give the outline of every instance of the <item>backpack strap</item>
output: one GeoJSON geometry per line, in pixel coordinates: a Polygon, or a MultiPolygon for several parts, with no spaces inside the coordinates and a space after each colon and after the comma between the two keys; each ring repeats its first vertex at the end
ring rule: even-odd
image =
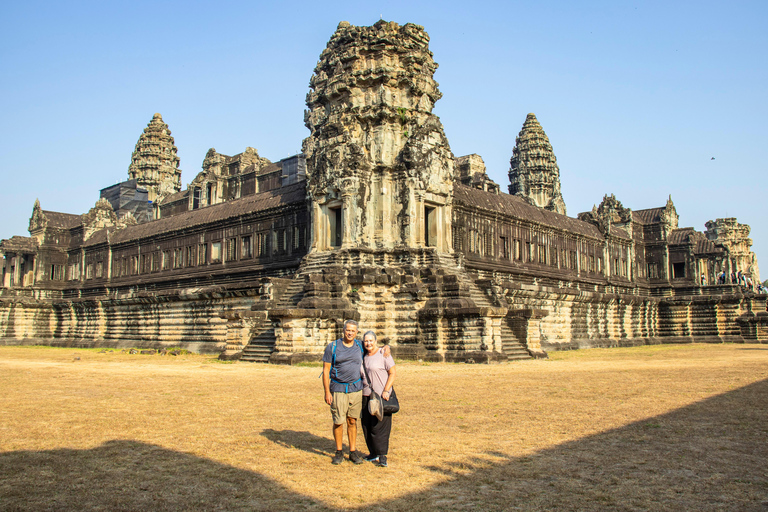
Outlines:
{"type": "MultiPolygon", "coordinates": [[[[332,368],[336,371],[336,375],[338,378],[338,370],[335,365],[336,358],[337,340],[333,342],[332,349],[332,368]]],[[[330,380],[336,383],[341,384],[345,386],[345,393],[349,393],[348,392],[349,385],[353,385],[362,380],[362,377],[358,378],[356,381],[348,383],[341,382],[329,376],[330,380]]],[[[364,359],[364,350],[359,340],[355,339],[355,344],[361,349],[361,355],[364,359]]]]}

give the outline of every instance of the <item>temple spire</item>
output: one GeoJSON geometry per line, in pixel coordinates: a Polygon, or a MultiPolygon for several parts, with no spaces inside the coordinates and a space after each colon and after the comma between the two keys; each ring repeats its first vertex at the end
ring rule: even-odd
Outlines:
{"type": "Polygon", "coordinates": [[[560,189],[559,168],[550,141],[533,113],[529,113],[523,126],[517,138],[510,163],[511,167],[509,173],[510,182],[509,189],[510,194],[521,197],[531,204],[562,214],[566,214],[566,209],[560,189]]]}
{"type": "Polygon", "coordinates": [[[136,143],[128,173],[130,179],[136,179],[138,186],[147,189],[149,201],[158,202],[166,196],[181,190],[181,173],[177,151],[171,132],[159,113],[155,113],[152,119],[136,143]]]}

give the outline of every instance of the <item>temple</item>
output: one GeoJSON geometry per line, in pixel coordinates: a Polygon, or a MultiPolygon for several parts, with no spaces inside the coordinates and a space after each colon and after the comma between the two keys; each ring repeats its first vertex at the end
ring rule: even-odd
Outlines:
{"type": "Polygon", "coordinates": [[[707,222],[706,233],[678,226],[678,215],[671,198],[658,207],[632,211],[611,194],[578,217],[567,217],[553,148],[535,115],[529,113],[511,151],[508,194],[489,178],[480,155],[455,156],[433,107],[440,97],[428,35],[421,26],[381,21],[367,28],[341,22],[322,54],[311,78],[304,121],[309,131],[300,153],[272,163],[250,147],[233,157],[209,149],[200,172],[183,190],[175,142],[160,114],[155,114],[135,145],[126,181],[101,190],[93,209],[81,215],[48,211],[35,201],[28,235],[0,241],[3,268],[0,295],[0,343],[119,347],[182,347],[227,358],[288,364],[319,360],[325,345],[340,336],[344,319],[353,318],[391,345],[397,357],[434,361],[483,362],[542,357],[550,350],[659,343],[768,341],[766,297],[748,286],[760,280],[748,227],[731,218],[707,222]]]}

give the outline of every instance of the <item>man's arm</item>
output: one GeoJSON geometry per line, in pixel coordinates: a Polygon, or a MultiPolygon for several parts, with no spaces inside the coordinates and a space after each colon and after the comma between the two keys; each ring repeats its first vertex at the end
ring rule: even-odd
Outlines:
{"type": "Polygon", "coordinates": [[[391,349],[389,345],[388,344],[384,346],[383,346],[381,350],[384,357],[387,358],[391,355],[391,349]]]}
{"type": "Polygon", "coordinates": [[[333,402],[333,398],[332,394],[330,390],[330,377],[331,363],[323,362],[323,370],[322,377],[324,390],[324,394],[325,402],[330,406],[333,402]]]}

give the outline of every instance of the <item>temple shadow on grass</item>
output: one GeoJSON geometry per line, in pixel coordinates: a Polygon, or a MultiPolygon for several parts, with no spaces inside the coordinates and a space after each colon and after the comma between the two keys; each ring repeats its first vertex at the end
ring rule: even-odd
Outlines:
{"type": "MultiPolygon", "coordinates": [[[[333,443],[332,439],[317,436],[306,431],[281,430],[265,429],[259,434],[279,445],[289,448],[299,449],[307,452],[313,454],[321,455],[330,457],[334,455],[334,451],[331,450],[333,443]]],[[[345,442],[345,450],[347,447],[345,442]]]]}
{"type": "MultiPolygon", "coordinates": [[[[471,457],[429,467],[444,478],[441,483],[382,502],[361,507],[367,510],[593,510],[768,511],[768,388],[766,380],[670,412],[521,457],[489,452],[483,457],[471,457]]],[[[14,510],[332,510],[325,503],[290,490],[266,476],[153,445],[131,441],[113,441],[89,450],[20,451],[0,454],[0,509],[14,510]]],[[[324,453],[328,440],[304,432],[265,431],[261,434],[277,443],[315,453],[324,453]]],[[[399,463],[393,453],[392,464],[399,463]]]]}
{"type": "Polygon", "coordinates": [[[85,450],[63,449],[43,451],[19,451],[0,454],[0,510],[67,511],[95,510],[122,511],[237,510],[331,510],[321,502],[293,492],[266,476],[192,455],[141,442],[120,440],[107,442],[95,448],[85,450]]]}

